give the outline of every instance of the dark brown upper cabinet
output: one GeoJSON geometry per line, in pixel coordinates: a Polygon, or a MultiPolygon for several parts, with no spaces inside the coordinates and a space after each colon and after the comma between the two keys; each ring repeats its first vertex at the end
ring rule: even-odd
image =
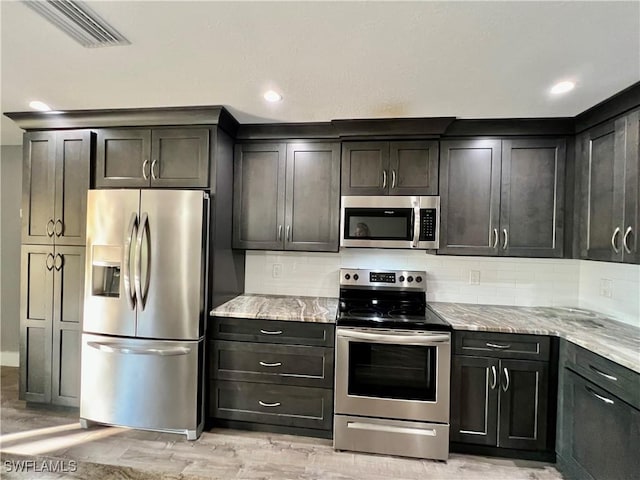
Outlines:
{"type": "Polygon", "coordinates": [[[580,211],[580,257],[586,259],[633,263],[640,263],[638,235],[639,220],[638,169],[639,117],[640,111],[636,111],[610,122],[597,126],[578,136],[576,144],[580,172],[580,198],[578,199],[580,211]]]}
{"type": "Polygon", "coordinates": [[[96,177],[95,183],[97,188],[135,188],[156,187],[179,188],[207,188],[209,184],[209,128],[190,128],[125,129],[104,129],[98,130],[97,140],[96,177]]]}
{"type": "Polygon", "coordinates": [[[237,145],[235,151],[233,244],[235,248],[250,249],[320,251],[337,251],[339,242],[340,143],[300,142],[296,143],[249,143],[237,145]]]}
{"type": "Polygon", "coordinates": [[[91,153],[92,134],[86,130],[77,131],[37,132],[25,132],[23,151],[22,227],[22,242],[27,244],[58,245],[85,245],[86,205],[86,195],[90,185],[91,153]]]}
{"type": "Polygon", "coordinates": [[[533,257],[563,257],[564,211],[564,183],[566,155],[565,139],[530,139],[484,140],[457,140],[441,142],[442,157],[440,175],[441,216],[439,253],[467,255],[495,255],[533,257]]]}
{"type": "Polygon", "coordinates": [[[438,141],[374,141],[372,142],[342,142],[342,176],[341,195],[438,195],[438,160],[439,152],[438,141]]]}

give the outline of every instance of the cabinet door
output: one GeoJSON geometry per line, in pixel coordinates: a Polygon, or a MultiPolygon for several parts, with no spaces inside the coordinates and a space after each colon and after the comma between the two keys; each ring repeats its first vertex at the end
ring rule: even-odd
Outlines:
{"type": "Polygon", "coordinates": [[[36,402],[47,403],[51,401],[51,368],[52,322],[53,275],[54,262],[53,247],[33,245],[23,245],[21,253],[21,269],[20,360],[20,398],[29,402],[36,402]]]}
{"type": "Polygon", "coordinates": [[[285,181],[285,144],[279,143],[238,144],[235,149],[233,220],[233,248],[279,250],[283,249],[284,229],[285,181]]]}
{"type": "Polygon", "coordinates": [[[287,145],[286,177],[285,230],[285,250],[320,251],[338,251],[339,247],[340,170],[340,145],[336,143],[296,143],[287,145]]]}
{"type": "Polygon", "coordinates": [[[450,438],[452,442],[458,442],[493,446],[497,445],[497,423],[499,380],[499,360],[490,358],[465,356],[452,356],[451,408],[451,429],[450,438]]]}
{"type": "Polygon", "coordinates": [[[53,244],[55,213],[54,205],[56,165],[55,158],[56,153],[55,142],[55,132],[29,132],[24,135],[23,146],[23,175],[22,198],[22,242],[32,244],[53,244]]]}
{"type": "Polygon", "coordinates": [[[437,141],[408,141],[398,142],[390,142],[390,150],[389,169],[390,179],[389,194],[394,195],[438,195],[438,175],[439,147],[437,141]]]}
{"type": "Polygon", "coordinates": [[[389,165],[389,142],[342,142],[342,172],[341,195],[386,195],[391,181],[388,169],[389,165]]]}
{"type": "Polygon", "coordinates": [[[564,441],[559,453],[563,463],[567,464],[576,478],[617,480],[626,479],[636,479],[640,469],[640,457],[637,452],[640,441],[640,412],[599,387],[570,371],[565,369],[565,379],[563,403],[563,423],[561,427],[564,434],[564,441]]]}
{"type": "Polygon", "coordinates": [[[440,253],[467,255],[498,255],[498,239],[501,167],[501,142],[496,140],[441,141],[440,188],[441,204],[440,253]]]}
{"type": "Polygon", "coordinates": [[[56,134],[55,213],[55,244],[74,245],[86,245],[86,212],[87,192],[90,186],[91,150],[91,133],[87,131],[63,131],[56,134]]]}
{"type": "Polygon", "coordinates": [[[622,260],[623,214],[624,190],[624,128],[624,124],[619,121],[606,123],[589,131],[582,137],[581,154],[582,183],[581,240],[581,257],[596,260],[618,261],[622,260]]]}
{"type": "Polygon", "coordinates": [[[79,406],[81,327],[82,322],[84,281],[85,253],[84,247],[56,246],[54,259],[53,298],[53,328],[52,337],[53,341],[52,356],[52,396],[51,400],[53,404],[75,407],[79,406]]]}
{"type": "Polygon", "coordinates": [[[500,402],[498,447],[528,450],[544,450],[547,445],[548,385],[548,364],[544,362],[509,360],[500,360],[500,402]]]}
{"type": "Polygon", "coordinates": [[[152,134],[152,157],[150,170],[151,178],[151,186],[158,187],[187,188],[207,188],[209,184],[209,130],[205,128],[176,128],[174,129],[153,129],[152,134]]]}
{"type": "Polygon", "coordinates": [[[151,138],[151,131],[147,129],[101,129],[97,133],[96,175],[95,184],[97,188],[114,187],[148,187],[150,183],[151,162],[150,158],[151,138]]]}
{"type": "Polygon", "coordinates": [[[640,111],[635,111],[625,117],[624,121],[625,135],[625,152],[624,189],[625,193],[623,233],[623,262],[628,263],[640,263],[640,242],[638,238],[638,230],[640,226],[640,160],[639,155],[640,133],[640,111]]]}
{"type": "Polygon", "coordinates": [[[565,139],[521,139],[502,141],[502,167],[500,219],[500,254],[510,256],[541,257],[563,257],[564,209],[564,180],[566,156],[565,139]]]}

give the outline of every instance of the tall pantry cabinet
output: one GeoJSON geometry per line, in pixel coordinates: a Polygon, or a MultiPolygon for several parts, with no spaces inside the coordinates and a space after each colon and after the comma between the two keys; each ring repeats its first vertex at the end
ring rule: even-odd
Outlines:
{"type": "Polygon", "coordinates": [[[90,187],[93,135],[89,130],[25,132],[23,146],[22,231],[20,301],[20,398],[27,401],[75,407],[79,402],[80,342],[83,306],[86,205],[87,191],[90,187]]]}

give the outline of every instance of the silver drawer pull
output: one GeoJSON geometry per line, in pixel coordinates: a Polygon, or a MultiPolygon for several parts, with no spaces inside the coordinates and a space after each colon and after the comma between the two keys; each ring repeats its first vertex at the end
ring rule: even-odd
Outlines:
{"type": "Polygon", "coordinates": [[[594,371],[596,373],[612,381],[616,381],[619,380],[615,376],[607,374],[601,371],[592,365],[589,365],[590,369],[594,371]]]}
{"type": "Polygon", "coordinates": [[[262,401],[259,400],[258,402],[261,406],[266,407],[277,407],[281,405],[281,403],[280,402],[270,403],[266,403],[262,401]]]}
{"type": "Polygon", "coordinates": [[[261,328],[260,333],[267,335],[279,335],[283,333],[281,330],[275,331],[273,331],[263,330],[261,328]]]}
{"type": "Polygon", "coordinates": [[[501,345],[492,343],[486,342],[486,346],[492,348],[503,349],[507,349],[511,348],[511,345],[509,344],[505,345],[501,345]]]}
{"type": "Polygon", "coordinates": [[[267,367],[278,367],[282,365],[282,362],[269,363],[261,361],[258,363],[262,366],[267,367]]]}
{"type": "Polygon", "coordinates": [[[585,389],[594,396],[599,399],[605,403],[610,405],[614,404],[614,401],[598,394],[593,390],[587,386],[585,386],[585,389]]]}
{"type": "Polygon", "coordinates": [[[388,425],[373,424],[361,422],[347,422],[347,428],[352,429],[395,433],[413,435],[431,436],[436,437],[437,433],[435,429],[428,429],[404,427],[399,427],[388,425]]]}

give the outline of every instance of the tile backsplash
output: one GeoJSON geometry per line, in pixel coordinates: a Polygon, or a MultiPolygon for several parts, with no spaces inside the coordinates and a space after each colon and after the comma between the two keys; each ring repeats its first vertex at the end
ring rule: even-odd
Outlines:
{"type": "Polygon", "coordinates": [[[410,269],[427,271],[427,297],[429,301],[528,306],[569,306],[587,308],[605,313],[624,322],[640,326],[639,317],[640,266],[584,261],[569,259],[547,259],[443,256],[427,254],[423,251],[360,249],[344,249],[337,253],[247,251],[245,292],[250,293],[338,297],[338,272],[341,267],[353,268],[410,269]],[[611,298],[600,295],[601,279],[611,280],[611,298]]]}

